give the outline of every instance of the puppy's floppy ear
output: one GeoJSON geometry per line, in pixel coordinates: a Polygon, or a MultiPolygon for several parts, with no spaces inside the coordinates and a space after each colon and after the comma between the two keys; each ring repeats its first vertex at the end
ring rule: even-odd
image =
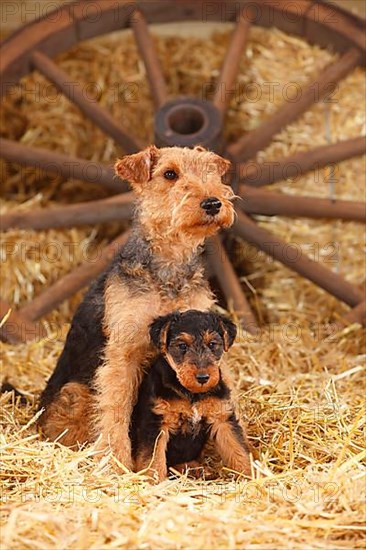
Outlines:
{"type": "Polygon", "coordinates": [[[118,176],[130,182],[134,190],[137,191],[141,189],[141,184],[145,183],[151,179],[151,175],[152,169],[159,155],[159,149],[153,145],[151,145],[142,151],[131,155],[125,156],[121,159],[118,159],[115,165],[115,171],[118,176]]]}
{"type": "Polygon", "coordinates": [[[179,316],[179,312],[174,312],[164,316],[157,317],[150,325],[150,336],[151,340],[156,347],[163,353],[167,350],[167,340],[168,332],[172,322],[176,320],[179,316]]]}
{"type": "Polygon", "coordinates": [[[215,165],[220,176],[224,175],[228,172],[231,167],[231,162],[228,160],[212,152],[210,156],[212,161],[215,165]]]}
{"type": "Polygon", "coordinates": [[[217,315],[221,334],[223,338],[224,347],[224,351],[228,351],[228,350],[233,344],[237,334],[237,328],[235,324],[229,319],[225,316],[221,315],[217,315]]]}

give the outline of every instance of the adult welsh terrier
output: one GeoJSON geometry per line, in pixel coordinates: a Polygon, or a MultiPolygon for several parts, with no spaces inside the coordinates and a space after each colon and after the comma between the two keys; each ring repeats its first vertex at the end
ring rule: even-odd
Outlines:
{"type": "Polygon", "coordinates": [[[98,438],[100,449],[111,449],[118,460],[128,468],[132,467],[131,444],[129,436],[130,420],[145,366],[151,361],[152,348],[149,336],[149,326],[153,319],[176,310],[208,310],[215,301],[205,279],[200,257],[205,238],[232,224],[234,219],[232,200],[234,196],[232,189],[221,181],[230,166],[229,161],[199,146],[193,149],[173,147],[159,149],[152,145],[141,152],[124,157],[115,164],[116,173],[122,178],[129,181],[136,195],[136,212],[131,236],[109,267],[93,284],[75,313],[63,351],[42,395],[40,406],[45,409],[38,422],[45,436],[69,446],[75,446],[98,438]]]}

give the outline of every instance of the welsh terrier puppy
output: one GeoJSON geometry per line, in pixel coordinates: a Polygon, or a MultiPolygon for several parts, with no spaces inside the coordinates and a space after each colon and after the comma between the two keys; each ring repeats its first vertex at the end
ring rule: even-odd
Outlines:
{"type": "Polygon", "coordinates": [[[172,466],[181,471],[188,467],[199,468],[206,443],[211,440],[226,466],[247,476],[251,475],[248,440],[238,420],[230,396],[230,387],[220,367],[222,355],[232,344],[236,335],[236,326],[227,318],[213,313],[190,310],[182,313],[176,312],[160,317],[152,323],[149,334],[159,353],[146,373],[141,384],[136,405],[133,411],[130,431],[135,469],[139,471],[145,469],[158,481],[162,481],[167,475],[168,466],[172,466]]]}
{"type": "Polygon", "coordinates": [[[40,418],[40,426],[45,436],[69,446],[73,446],[98,438],[100,449],[112,450],[116,458],[128,468],[132,467],[131,444],[129,436],[129,427],[145,365],[151,360],[152,349],[149,336],[149,324],[157,317],[176,310],[195,309],[205,311],[213,305],[214,298],[205,279],[200,257],[205,238],[232,224],[234,219],[232,200],[234,196],[232,189],[221,181],[231,162],[199,146],[193,149],[173,147],[159,149],[151,145],[141,152],[124,157],[115,164],[116,173],[122,178],[129,181],[136,195],[136,212],[131,236],[109,267],[92,285],[75,314],[63,351],[42,395],[40,406],[46,410],[40,418]]]}

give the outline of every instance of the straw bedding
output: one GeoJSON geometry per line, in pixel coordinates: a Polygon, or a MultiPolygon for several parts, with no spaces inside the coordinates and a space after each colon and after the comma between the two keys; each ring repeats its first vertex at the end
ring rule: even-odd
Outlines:
{"type": "MultiPolygon", "coordinates": [[[[321,290],[244,243],[234,241],[235,261],[241,271],[243,285],[262,325],[256,337],[242,333],[227,357],[236,380],[239,408],[248,425],[249,436],[258,453],[254,466],[255,481],[235,480],[212,455],[208,460],[217,472],[217,480],[201,481],[176,476],[155,487],[136,474],[117,475],[111,466],[111,456],[98,463],[91,447],[78,452],[41,440],[35,428],[36,400],[58,357],[71,318],[82,293],[63,304],[43,320],[50,336],[42,341],[21,345],[1,344],[4,376],[30,397],[30,403],[23,407],[8,394],[1,397],[2,491],[1,535],[3,548],[83,549],[92,548],[293,549],[324,548],[335,549],[364,547],[365,494],[364,331],[358,324],[334,331],[333,325],[348,308],[321,290]]],[[[336,56],[278,31],[253,28],[247,50],[247,60],[243,59],[237,90],[227,117],[227,138],[233,139],[262,122],[281,102],[283,88],[289,80],[302,85],[336,56]],[[248,85],[261,85],[261,97],[251,101],[248,85]],[[269,83],[278,83],[271,99],[269,83]]],[[[95,82],[96,99],[140,139],[151,142],[153,108],[142,66],[129,32],[87,41],[57,59],[74,81],[95,82]]],[[[23,79],[22,84],[2,105],[3,135],[25,143],[111,164],[120,151],[66,100],[49,87],[44,98],[31,90],[45,90],[46,81],[36,73],[23,79]]],[[[2,296],[17,308],[89,256],[122,228],[118,223],[95,227],[37,232],[16,230],[2,235],[2,296]]],[[[365,79],[363,70],[357,69],[339,85],[331,103],[318,102],[303,116],[276,137],[273,144],[257,156],[264,161],[327,143],[326,119],[328,115],[331,142],[363,134],[365,126],[365,79]]],[[[359,223],[274,217],[259,223],[359,285],[364,278],[364,229],[359,223]]],[[[201,96],[203,87],[216,78],[230,35],[225,29],[208,40],[167,36],[155,38],[172,95],[191,93],[201,96]]],[[[74,202],[106,196],[98,187],[2,162],[2,211],[74,202]]],[[[363,199],[364,158],[341,162],[334,174],[334,196],[347,199],[363,199]]],[[[332,196],[329,168],[273,186],[288,193],[332,196]]]]}

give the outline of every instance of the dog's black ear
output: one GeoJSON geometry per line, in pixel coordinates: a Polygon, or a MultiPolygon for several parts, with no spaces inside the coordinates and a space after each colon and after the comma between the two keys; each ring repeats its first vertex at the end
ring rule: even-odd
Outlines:
{"type": "Polygon", "coordinates": [[[156,347],[163,353],[166,351],[167,346],[167,342],[168,332],[172,322],[178,318],[179,314],[178,312],[173,312],[173,313],[163,316],[158,317],[151,323],[150,328],[150,336],[151,340],[156,347]]]}
{"type": "Polygon", "coordinates": [[[219,325],[223,339],[224,346],[224,350],[227,351],[233,344],[237,334],[237,328],[235,324],[229,319],[225,316],[221,315],[217,315],[218,319],[219,325]]]}

